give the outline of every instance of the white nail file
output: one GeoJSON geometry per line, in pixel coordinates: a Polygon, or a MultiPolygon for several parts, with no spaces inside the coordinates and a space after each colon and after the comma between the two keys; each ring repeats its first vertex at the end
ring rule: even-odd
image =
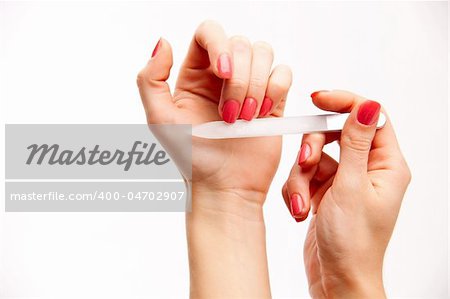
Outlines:
{"type": "MultiPolygon", "coordinates": [[[[275,117],[271,118],[258,118],[251,121],[238,120],[233,124],[229,124],[222,121],[217,121],[205,123],[193,126],[191,135],[203,138],[214,139],[241,138],[250,137],[273,136],[288,134],[300,134],[318,132],[326,132],[341,131],[347,118],[350,113],[337,114],[313,115],[292,117],[280,118],[275,117]]],[[[380,113],[377,125],[378,130],[385,125],[386,119],[384,114],[380,113]]]]}

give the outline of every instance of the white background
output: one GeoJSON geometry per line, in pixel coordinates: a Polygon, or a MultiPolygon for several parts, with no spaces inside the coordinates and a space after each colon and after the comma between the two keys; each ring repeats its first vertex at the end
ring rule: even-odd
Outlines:
{"type": "MultiPolygon", "coordinates": [[[[385,284],[389,297],[445,298],[448,292],[447,117],[447,17],[447,2],[433,3],[338,3],[198,3],[101,3],[95,4],[2,3],[0,7],[1,76],[0,89],[2,123],[144,123],[145,119],[135,82],[136,73],[146,62],[161,35],[173,45],[175,62],[171,80],[172,85],[196,26],[204,19],[215,19],[222,23],[228,33],[248,36],[252,40],[266,40],[274,46],[277,63],[287,63],[293,68],[294,78],[286,112],[288,116],[317,113],[308,95],[316,89],[348,89],[381,102],[390,114],[413,175],[385,261],[385,284]]],[[[91,297],[135,296],[183,298],[188,296],[188,270],[183,213],[10,213],[0,212],[1,274],[0,297],[21,296],[91,297]]],[[[270,190],[265,208],[271,286],[274,298],[308,297],[307,284],[303,268],[302,249],[307,223],[297,224],[290,216],[281,198],[280,189],[297,154],[301,136],[285,137],[281,165],[270,190]]],[[[2,125],[0,139],[4,142],[4,129],[2,125]]],[[[3,205],[4,185],[0,184],[3,205]]],[[[330,151],[335,155],[337,147],[330,147],[330,151]]]]}

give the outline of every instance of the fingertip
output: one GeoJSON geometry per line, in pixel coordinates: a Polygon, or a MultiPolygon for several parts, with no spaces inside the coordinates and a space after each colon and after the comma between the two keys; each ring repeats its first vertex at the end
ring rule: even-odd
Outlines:
{"type": "Polygon", "coordinates": [[[254,118],[258,103],[257,102],[254,98],[249,97],[244,100],[240,114],[240,118],[247,121],[251,121],[254,118]]]}
{"type": "Polygon", "coordinates": [[[228,100],[224,102],[222,109],[222,119],[226,122],[230,124],[235,123],[239,115],[240,105],[240,103],[236,100],[228,100]]]}
{"type": "Polygon", "coordinates": [[[152,58],[156,56],[159,51],[160,48],[162,43],[162,38],[160,37],[157,43],[152,52],[151,57],[152,58]]]}
{"type": "Polygon", "coordinates": [[[303,135],[301,149],[300,147],[298,165],[302,167],[307,169],[318,164],[321,158],[323,148],[326,143],[327,138],[325,134],[321,133],[312,133],[303,135]]]}
{"type": "Polygon", "coordinates": [[[263,99],[259,113],[259,117],[267,116],[271,110],[272,109],[273,103],[272,99],[267,96],[263,99]]]}
{"type": "Polygon", "coordinates": [[[293,217],[294,219],[297,223],[305,221],[308,217],[308,213],[306,213],[300,216],[296,217],[295,216],[293,217]]]}
{"type": "Polygon", "coordinates": [[[357,116],[357,122],[365,126],[370,126],[374,125],[377,121],[379,117],[381,106],[378,102],[370,100],[367,100],[361,104],[358,109],[357,116]]]}
{"type": "Polygon", "coordinates": [[[298,165],[300,166],[304,165],[303,166],[307,165],[307,163],[311,155],[311,146],[307,143],[303,143],[301,146],[300,151],[298,157],[298,165]]]}
{"type": "Polygon", "coordinates": [[[310,209],[310,205],[309,201],[306,197],[302,196],[298,193],[293,193],[290,198],[290,204],[291,214],[295,219],[297,222],[300,222],[298,220],[302,221],[307,218],[310,209]]]}
{"type": "Polygon", "coordinates": [[[306,219],[300,218],[294,218],[294,220],[298,223],[303,221],[306,219]]]}
{"type": "Polygon", "coordinates": [[[317,97],[322,93],[329,92],[329,90],[317,90],[319,91],[315,91],[310,95],[313,100],[317,97]]]}

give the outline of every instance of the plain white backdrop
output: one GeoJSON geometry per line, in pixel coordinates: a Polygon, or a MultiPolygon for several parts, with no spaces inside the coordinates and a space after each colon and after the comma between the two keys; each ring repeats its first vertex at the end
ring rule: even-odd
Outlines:
{"type": "MultiPolygon", "coordinates": [[[[381,102],[392,118],[400,143],[413,175],[385,260],[384,277],[388,297],[446,298],[448,294],[448,257],[447,132],[448,10],[447,3],[400,2],[250,2],[207,3],[203,2],[107,3],[50,3],[2,2],[0,6],[0,57],[1,139],[4,143],[4,123],[144,123],[145,119],[135,82],[136,74],[149,58],[160,35],[172,44],[175,62],[170,82],[172,86],[196,26],[205,18],[220,21],[228,33],[248,36],[252,41],[265,40],[272,44],[276,55],[275,62],[290,64],[295,76],[285,113],[289,116],[317,113],[309,98],[310,92],[320,89],[347,89],[381,102]]],[[[114,297],[186,298],[188,294],[188,268],[183,213],[6,213],[0,210],[0,297],[114,297]]],[[[265,204],[269,265],[273,298],[292,298],[309,297],[303,266],[302,247],[308,223],[297,224],[290,216],[279,193],[298,151],[301,136],[289,136],[284,139],[282,160],[265,204]]],[[[332,146],[327,150],[336,157],[338,147],[332,146]]],[[[3,205],[4,186],[2,182],[0,189],[3,205]]]]}

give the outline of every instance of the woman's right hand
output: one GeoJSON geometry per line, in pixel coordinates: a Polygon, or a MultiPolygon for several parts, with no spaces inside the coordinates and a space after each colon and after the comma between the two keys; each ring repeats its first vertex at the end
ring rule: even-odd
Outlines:
{"type": "Polygon", "coordinates": [[[287,181],[283,188],[283,197],[294,218],[299,222],[307,218],[311,205],[313,214],[304,247],[304,257],[310,292],[313,297],[376,298],[385,297],[382,279],[382,269],[384,254],[393,230],[404,194],[411,178],[411,174],[398,145],[391,122],[388,119],[383,129],[375,130],[380,110],[380,104],[348,92],[340,91],[319,91],[311,95],[315,105],[321,109],[337,112],[351,112],[342,133],[304,135],[300,152],[287,181]],[[339,163],[322,151],[324,144],[338,140],[341,148],[339,163]]]}

